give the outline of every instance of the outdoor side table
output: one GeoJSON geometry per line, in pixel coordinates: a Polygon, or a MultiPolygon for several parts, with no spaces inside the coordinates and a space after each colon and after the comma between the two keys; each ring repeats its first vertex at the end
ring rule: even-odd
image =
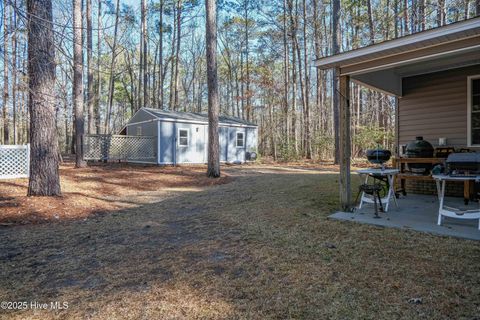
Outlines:
{"type": "Polygon", "coordinates": [[[447,181],[471,181],[480,182],[480,176],[451,176],[442,174],[440,175],[435,175],[431,176],[435,179],[436,184],[439,202],[439,211],[437,224],[441,225],[443,216],[448,217],[460,219],[479,219],[479,224],[478,228],[480,231],[480,207],[476,209],[472,210],[468,210],[464,211],[444,206],[445,186],[447,181]]]}
{"type": "MultiPolygon", "coordinates": [[[[399,169],[383,169],[380,168],[376,169],[366,169],[358,170],[355,172],[366,177],[364,183],[367,184],[369,177],[378,176],[382,176],[386,177],[389,183],[389,187],[386,197],[381,198],[381,202],[385,207],[385,212],[388,212],[389,204],[392,198],[396,206],[398,206],[395,194],[394,183],[394,179],[395,175],[399,173],[399,169]]],[[[362,193],[358,209],[361,209],[363,203],[374,203],[374,199],[369,196],[363,192],[362,193]]]]}

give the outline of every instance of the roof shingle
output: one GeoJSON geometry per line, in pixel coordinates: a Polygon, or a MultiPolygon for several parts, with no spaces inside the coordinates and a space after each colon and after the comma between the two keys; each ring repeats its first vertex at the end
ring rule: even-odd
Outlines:
{"type": "MultiPolygon", "coordinates": [[[[180,112],[149,108],[142,108],[160,119],[165,118],[179,120],[185,120],[203,122],[208,122],[208,114],[204,113],[186,112],[180,112]]],[[[230,116],[220,115],[219,118],[219,123],[222,124],[242,125],[253,126],[257,126],[256,124],[239,118],[230,116]]]]}

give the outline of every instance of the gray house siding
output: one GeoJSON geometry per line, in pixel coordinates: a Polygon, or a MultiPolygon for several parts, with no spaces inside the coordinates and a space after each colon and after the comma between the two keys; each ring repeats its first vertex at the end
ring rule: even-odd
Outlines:
{"type": "Polygon", "coordinates": [[[448,145],[458,147],[467,146],[467,77],[480,74],[480,65],[412,77],[403,79],[403,96],[399,98],[398,127],[398,137],[400,146],[406,144],[417,136],[422,136],[434,145],[438,145],[438,139],[446,136],[448,145]]]}

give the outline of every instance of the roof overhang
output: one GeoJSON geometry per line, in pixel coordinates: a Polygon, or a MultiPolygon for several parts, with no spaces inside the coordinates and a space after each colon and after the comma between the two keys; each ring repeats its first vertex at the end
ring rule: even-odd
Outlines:
{"type": "Polygon", "coordinates": [[[435,72],[472,65],[480,64],[480,17],[429,30],[373,45],[320,59],[315,62],[316,66],[322,69],[338,68],[341,75],[349,75],[352,80],[381,91],[398,96],[402,95],[401,79],[410,76],[435,72]]]}
{"type": "MultiPolygon", "coordinates": [[[[162,117],[150,111],[146,108],[140,108],[135,114],[139,112],[144,112],[153,117],[153,119],[137,122],[131,122],[127,123],[124,127],[136,125],[143,123],[151,122],[156,121],[168,122],[183,123],[195,124],[208,125],[209,123],[208,121],[194,120],[179,118],[162,117]]],[[[219,127],[231,127],[252,128],[257,128],[259,125],[254,124],[230,123],[219,121],[219,127]]]]}

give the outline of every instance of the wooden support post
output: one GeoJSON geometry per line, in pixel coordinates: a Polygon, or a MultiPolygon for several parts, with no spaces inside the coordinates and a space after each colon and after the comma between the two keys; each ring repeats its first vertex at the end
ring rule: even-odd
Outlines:
{"type": "MultiPolygon", "coordinates": [[[[339,96],[337,100],[339,104],[338,108],[339,108],[339,151],[340,177],[339,183],[340,189],[340,201],[342,210],[347,211],[351,210],[351,181],[350,177],[351,145],[351,138],[350,129],[351,125],[350,96],[350,76],[344,75],[339,77],[339,92],[336,92],[339,96]]],[[[337,74],[340,74],[340,70],[337,70],[337,74]]]]}
{"type": "Polygon", "coordinates": [[[399,105],[400,101],[398,97],[396,95],[395,100],[395,109],[394,113],[395,117],[395,145],[396,143],[395,152],[395,156],[399,158],[401,154],[400,145],[400,138],[399,131],[400,133],[399,120],[399,105]]]}
{"type": "MultiPolygon", "coordinates": [[[[394,113],[395,117],[395,149],[394,151],[395,155],[393,159],[392,160],[392,164],[393,168],[400,169],[400,171],[402,166],[401,162],[396,163],[398,162],[396,160],[400,158],[401,154],[400,146],[399,127],[399,99],[396,95],[395,98],[395,109],[394,113]]],[[[402,189],[405,195],[405,181],[400,179],[400,183],[401,187],[399,189],[398,184],[398,178],[396,174],[394,178],[394,182],[395,190],[397,190],[402,189]]]]}

